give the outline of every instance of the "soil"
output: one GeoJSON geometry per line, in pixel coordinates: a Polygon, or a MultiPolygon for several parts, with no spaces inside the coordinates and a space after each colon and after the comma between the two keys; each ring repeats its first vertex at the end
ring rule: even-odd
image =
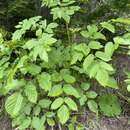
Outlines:
{"type": "MultiPolygon", "coordinates": [[[[113,118],[103,117],[97,120],[94,114],[90,113],[87,113],[87,117],[85,117],[86,126],[85,130],[130,130],[130,124],[128,123],[130,118],[130,117],[123,117],[113,118]]],[[[8,117],[9,116],[4,116],[0,121],[0,130],[16,130],[11,128],[11,123],[8,117]]],[[[81,118],[84,119],[84,117],[81,118]]]]}

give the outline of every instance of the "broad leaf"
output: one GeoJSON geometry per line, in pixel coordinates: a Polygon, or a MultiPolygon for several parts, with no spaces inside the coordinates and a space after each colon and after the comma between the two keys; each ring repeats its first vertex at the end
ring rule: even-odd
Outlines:
{"type": "Polygon", "coordinates": [[[49,126],[54,126],[55,125],[55,121],[51,118],[47,118],[47,122],[49,126]]]}
{"type": "Polygon", "coordinates": [[[65,124],[68,120],[70,115],[68,107],[66,105],[62,105],[64,106],[61,106],[59,110],[57,112],[58,118],[59,116],[59,122],[60,120],[61,124],[65,124]]]}
{"type": "Polygon", "coordinates": [[[121,107],[119,102],[117,96],[110,94],[106,95],[104,95],[99,97],[99,104],[101,111],[101,113],[102,111],[104,115],[112,117],[117,116],[119,116],[121,113],[121,107]]]}
{"type": "Polygon", "coordinates": [[[90,91],[86,92],[87,99],[88,98],[92,98],[92,99],[97,97],[97,93],[94,91],[90,91]]]}
{"type": "Polygon", "coordinates": [[[45,130],[44,123],[41,119],[37,117],[33,117],[32,122],[32,127],[36,129],[37,130],[45,130]]]}
{"type": "Polygon", "coordinates": [[[107,29],[108,30],[113,33],[115,33],[115,27],[111,24],[107,22],[102,22],[101,24],[103,28],[107,29]]]}
{"type": "Polygon", "coordinates": [[[67,95],[71,95],[77,98],[81,97],[80,96],[77,90],[75,90],[77,89],[68,84],[66,84],[65,86],[64,84],[63,90],[67,95]]]}
{"type": "Polygon", "coordinates": [[[87,91],[90,87],[90,83],[85,83],[85,82],[81,84],[81,88],[85,91],[87,91]]]}
{"type": "Polygon", "coordinates": [[[107,86],[114,89],[118,89],[118,85],[117,82],[114,78],[110,77],[109,77],[108,81],[107,86]]]}
{"type": "Polygon", "coordinates": [[[106,70],[102,69],[101,69],[99,70],[98,71],[96,77],[97,81],[103,86],[106,86],[108,82],[109,78],[108,72],[106,70]]]}
{"type": "Polygon", "coordinates": [[[78,111],[77,105],[76,105],[75,101],[68,97],[67,96],[64,100],[65,102],[71,110],[76,111],[78,111]]]}
{"type": "Polygon", "coordinates": [[[82,44],[79,44],[75,46],[74,47],[75,50],[82,53],[86,56],[89,54],[90,50],[90,48],[84,43],[80,43],[82,44]]]}
{"type": "Polygon", "coordinates": [[[66,83],[74,83],[76,81],[75,77],[72,76],[68,74],[63,74],[63,78],[66,83]]]}
{"type": "Polygon", "coordinates": [[[33,109],[33,115],[38,116],[39,115],[41,111],[41,107],[38,105],[36,105],[33,109]]]}
{"type": "Polygon", "coordinates": [[[51,90],[49,91],[48,96],[52,97],[56,97],[61,95],[63,92],[62,84],[61,86],[60,84],[58,85],[53,86],[51,90]]]}
{"type": "Polygon", "coordinates": [[[97,73],[98,72],[100,67],[98,63],[94,62],[88,69],[88,74],[90,78],[95,77],[97,73]]]}
{"type": "Polygon", "coordinates": [[[47,99],[43,99],[38,102],[40,103],[38,103],[41,108],[49,108],[52,102],[51,100],[47,99]]]}
{"type": "Polygon", "coordinates": [[[25,87],[24,91],[25,93],[25,94],[30,102],[35,103],[37,102],[37,98],[38,94],[35,86],[33,83],[28,83],[25,87]]]}
{"type": "Polygon", "coordinates": [[[83,54],[80,52],[73,52],[72,57],[71,64],[75,64],[77,61],[81,61],[83,58],[83,54]]]}
{"type": "Polygon", "coordinates": [[[85,105],[86,101],[87,101],[87,97],[84,95],[83,94],[79,100],[79,102],[81,106],[85,105]]]}
{"type": "Polygon", "coordinates": [[[105,53],[100,51],[97,51],[95,55],[96,55],[96,57],[101,59],[105,61],[110,61],[111,59],[112,58],[105,53]]]}
{"type": "Polygon", "coordinates": [[[23,99],[23,95],[22,97],[21,93],[14,93],[14,94],[8,97],[5,103],[5,108],[8,113],[13,117],[18,115],[20,110],[22,107],[23,99]]]}
{"type": "Polygon", "coordinates": [[[47,73],[42,73],[42,74],[38,76],[38,80],[40,87],[46,91],[50,91],[52,86],[51,80],[51,76],[47,73]]]}
{"type": "Polygon", "coordinates": [[[114,71],[114,70],[111,64],[109,64],[103,61],[100,62],[100,67],[103,68],[108,71],[114,71]]]}
{"type": "Polygon", "coordinates": [[[85,59],[83,63],[83,67],[84,71],[87,71],[89,66],[91,65],[94,60],[94,56],[95,55],[92,54],[88,55],[85,59]]]}
{"type": "Polygon", "coordinates": [[[108,42],[105,46],[105,54],[109,57],[111,57],[114,51],[114,46],[112,42],[108,42]]]}
{"type": "Polygon", "coordinates": [[[99,32],[96,32],[93,36],[92,38],[97,39],[99,39],[106,40],[106,39],[105,35],[99,32]]]}
{"type": "Polygon", "coordinates": [[[92,41],[87,45],[92,49],[101,49],[103,47],[100,42],[96,41],[92,41]]]}
{"type": "Polygon", "coordinates": [[[98,111],[98,107],[97,103],[93,100],[89,100],[87,103],[90,110],[91,111],[95,113],[99,112],[98,111]]]}
{"type": "Polygon", "coordinates": [[[20,129],[18,130],[24,130],[28,128],[29,128],[29,127],[31,123],[31,118],[29,116],[27,119],[23,120],[23,121],[18,128],[20,129]]]}
{"type": "Polygon", "coordinates": [[[51,109],[56,110],[54,109],[58,109],[64,102],[64,99],[60,97],[56,99],[55,99],[53,103],[51,105],[51,109]]]}
{"type": "Polygon", "coordinates": [[[56,72],[52,74],[51,79],[51,80],[55,82],[59,82],[62,81],[63,78],[62,77],[60,73],[56,72]]]}

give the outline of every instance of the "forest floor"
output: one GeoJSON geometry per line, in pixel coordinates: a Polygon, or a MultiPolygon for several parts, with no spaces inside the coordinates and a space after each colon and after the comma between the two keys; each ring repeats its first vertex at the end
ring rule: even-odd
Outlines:
{"type": "MultiPolygon", "coordinates": [[[[93,115],[95,114],[89,113],[88,112],[87,116],[83,117],[85,116],[82,117],[81,122],[85,120],[86,124],[86,129],[84,130],[130,130],[130,126],[129,121],[130,117],[126,116],[128,117],[125,117],[111,118],[105,117],[99,118],[97,121],[96,117],[93,115]]],[[[0,130],[16,130],[12,128],[11,129],[11,124],[9,119],[8,116],[4,116],[0,121],[0,130]]],[[[48,128],[47,130],[49,130],[48,128]]],[[[58,130],[57,128],[56,130],[58,130]]]]}

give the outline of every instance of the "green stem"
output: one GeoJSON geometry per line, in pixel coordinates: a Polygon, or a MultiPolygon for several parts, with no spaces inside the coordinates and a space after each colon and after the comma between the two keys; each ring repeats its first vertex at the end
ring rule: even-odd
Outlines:
{"type": "Polygon", "coordinates": [[[69,29],[68,23],[66,23],[66,28],[68,39],[69,45],[71,42],[71,41],[69,29]]]}

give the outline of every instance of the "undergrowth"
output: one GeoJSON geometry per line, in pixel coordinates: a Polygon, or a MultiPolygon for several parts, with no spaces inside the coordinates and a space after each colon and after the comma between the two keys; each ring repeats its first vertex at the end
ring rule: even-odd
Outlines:
{"type": "MultiPolygon", "coordinates": [[[[96,82],[100,90],[100,87],[115,89],[120,89],[115,77],[116,71],[112,64],[114,54],[118,52],[122,48],[126,48],[128,52],[126,54],[130,54],[129,47],[130,49],[130,32],[129,28],[130,20],[128,17],[124,18],[112,19],[89,25],[85,27],[74,27],[71,21],[76,13],[82,13],[80,5],[83,1],[65,0],[42,0],[42,6],[48,7],[53,18],[51,22],[40,16],[31,17],[20,22],[16,27],[16,31],[12,34],[12,38],[9,40],[6,39],[3,31],[1,31],[0,36],[0,94],[6,97],[5,108],[12,120],[12,126],[20,130],[32,129],[43,130],[49,126],[53,129],[56,125],[61,129],[66,127],[70,130],[83,130],[85,126],[78,122],[76,114],[79,111],[88,110],[94,113],[98,116],[101,114],[111,117],[116,117],[121,114],[122,110],[120,101],[115,93],[103,94],[102,95],[93,89],[92,82],[96,82]],[[118,33],[119,29],[125,30],[123,35],[118,33]],[[80,37],[80,41],[77,41],[78,37],[80,37]]],[[[127,83],[124,89],[130,91],[130,75],[127,71],[128,77],[125,81],[127,83]]]]}

